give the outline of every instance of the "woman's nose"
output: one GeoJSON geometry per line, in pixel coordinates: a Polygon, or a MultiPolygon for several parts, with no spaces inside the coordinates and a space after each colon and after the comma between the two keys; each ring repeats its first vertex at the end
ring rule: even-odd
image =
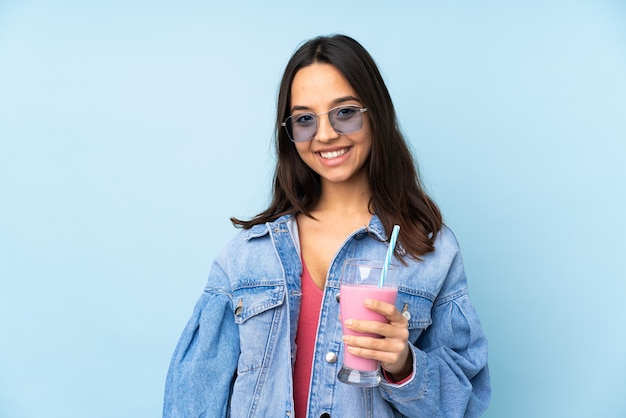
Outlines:
{"type": "Polygon", "coordinates": [[[317,122],[317,131],[314,139],[321,142],[327,142],[334,139],[338,138],[339,135],[332,126],[329,119],[328,114],[324,115],[319,115],[317,122]]]}

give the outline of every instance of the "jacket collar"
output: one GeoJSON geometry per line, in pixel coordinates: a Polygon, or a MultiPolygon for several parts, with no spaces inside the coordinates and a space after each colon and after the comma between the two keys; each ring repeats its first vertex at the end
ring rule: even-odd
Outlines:
{"type": "MultiPolygon", "coordinates": [[[[292,229],[294,225],[291,224],[295,221],[295,214],[288,214],[280,217],[274,221],[263,224],[255,225],[247,231],[246,239],[251,239],[264,236],[269,233],[270,228],[283,228],[292,229]]],[[[381,221],[378,216],[374,214],[371,219],[366,231],[380,241],[387,241],[388,237],[385,231],[381,221]]]]}

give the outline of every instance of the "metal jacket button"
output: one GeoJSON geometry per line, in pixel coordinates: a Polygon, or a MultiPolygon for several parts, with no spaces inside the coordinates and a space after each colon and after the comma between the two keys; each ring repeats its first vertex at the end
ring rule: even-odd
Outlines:
{"type": "Polygon", "coordinates": [[[237,306],[234,312],[235,316],[240,316],[243,310],[243,300],[241,299],[240,298],[237,306]]]}
{"type": "Polygon", "coordinates": [[[411,320],[411,314],[408,310],[409,306],[408,303],[405,303],[401,312],[404,317],[409,321],[411,320]]]}
{"type": "Polygon", "coordinates": [[[326,361],[331,364],[334,364],[337,360],[337,354],[333,352],[328,352],[325,357],[326,361]]]}

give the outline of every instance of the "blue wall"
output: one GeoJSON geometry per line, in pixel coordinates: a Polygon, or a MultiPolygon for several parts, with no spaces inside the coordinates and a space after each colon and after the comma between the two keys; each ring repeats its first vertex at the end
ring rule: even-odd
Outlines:
{"type": "Polygon", "coordinates": [[[204,283],[213,257],[235,232],[227,218],[252,216],[266,205],[273,163],[271,140],[276,91],[283,66],[299,42],[314,35],[341,32],[355,36],[375,57],[393,95],[402,126],[419,161],[424,180],[462,244],[472,296],[490,338],[493,403],[486,417],[626,417],[626,334],[624,330],[626,173],[626,3],[617,0],[500,2],[496,1],[413,1],[401,6],[375,1],[339,2],[214,2],[191,1],[176,5],[161,1],[107,2],[0,0],[0,417],[152,417],[160,414],[164,378],[172,350],[204,283]]]}

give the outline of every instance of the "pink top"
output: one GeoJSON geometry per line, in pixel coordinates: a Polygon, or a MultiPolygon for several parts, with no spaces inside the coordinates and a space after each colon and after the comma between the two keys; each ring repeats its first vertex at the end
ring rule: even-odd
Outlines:
{"type": "Polygon", "coordinates": [[[306,417],[307,408],[313,358],[320,311],[323,298],[323,291],[317,287],[306,267],[304,261],[302,261],[301,289],[302,293],[301,303],[296,342],[297,349],[293,377],[294,390],[295,418],[301,418],[306,417]]]}

